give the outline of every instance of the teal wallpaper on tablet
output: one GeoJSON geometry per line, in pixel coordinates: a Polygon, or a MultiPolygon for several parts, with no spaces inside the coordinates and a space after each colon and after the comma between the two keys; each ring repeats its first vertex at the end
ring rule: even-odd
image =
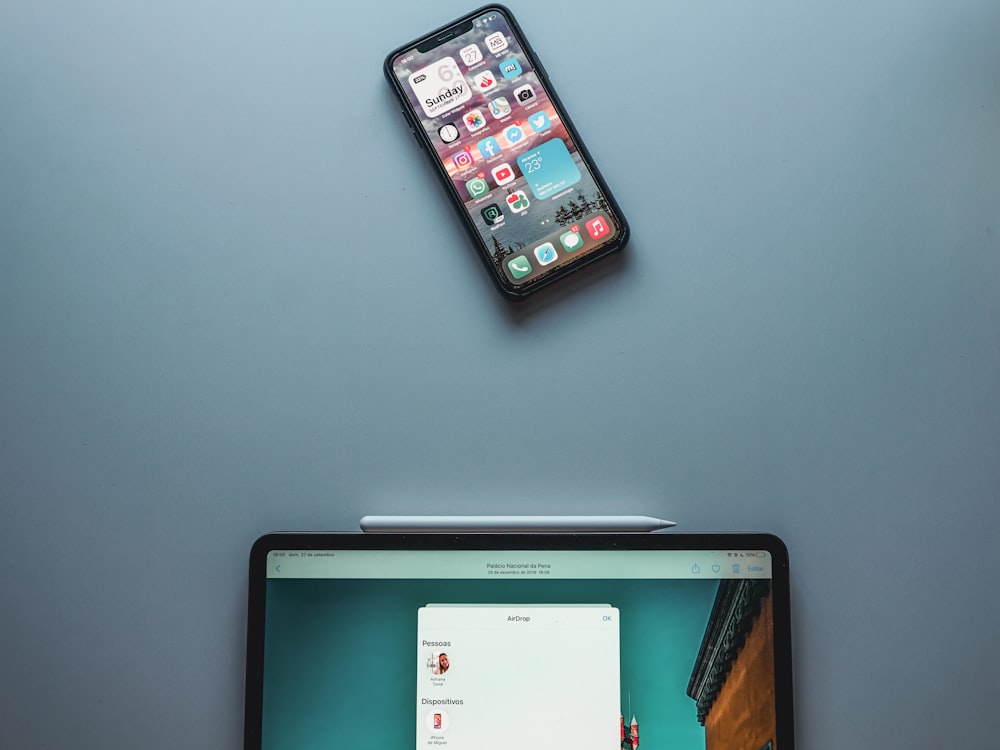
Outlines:
{"type": "MultiPolygon", "coordinates": [[[[635,715],[642,749],[705,750],[705,729],[698,723],[695,702],[685,694],[718,588],[717,580],[555,580],[545,581],[437,580],[281,580],[267,582],[262,748],[298,748],[303,750],[360,747],[412,750],[416,742],[417,658],[417,612],[428,603],[476,604],[608,604],[620,614],[620,711],[627,725],[635,715]]],[[[523,663],[510,665],[519,680],[532,680],[532,654],[525,653],[523,663]]],[[[452,657],[455,671],[461,667],[460,654],[452,657]]],[[[532,747],[531,737],[525,737],[525,746],[532,747]]]]}

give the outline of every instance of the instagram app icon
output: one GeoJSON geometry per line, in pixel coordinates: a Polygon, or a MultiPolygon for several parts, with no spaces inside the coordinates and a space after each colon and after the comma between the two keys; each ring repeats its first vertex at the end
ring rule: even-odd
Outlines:
{"type": "Polygon", "coordinates": [[[475,161],[469,152],[463,151],[459,151],[452,156],[453,163],[457,169],[465,169],[471,167],[475,161]]]}

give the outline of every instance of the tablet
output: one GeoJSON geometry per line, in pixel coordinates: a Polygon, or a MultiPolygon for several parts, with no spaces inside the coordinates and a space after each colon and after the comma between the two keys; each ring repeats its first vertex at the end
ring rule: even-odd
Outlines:
{"type": "Polygon", "coordinates": [[[535,747],[550,750],[785,750],[793,748],[791,649],[787,548],[776,536],[764,534],[440,534],[276,533],[259,538],[251,550],[246,670],[245,747],[254,750],[370,747],[397,750],[506,750],[535,747]]]}

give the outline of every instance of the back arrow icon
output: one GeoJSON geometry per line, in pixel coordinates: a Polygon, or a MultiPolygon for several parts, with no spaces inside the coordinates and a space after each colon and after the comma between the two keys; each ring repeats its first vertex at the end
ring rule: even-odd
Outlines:
{"type": "Polygon", "coordinates": [[[280,570],[280,564],[279,564],[275,566],[276,572],[278,573],[282,572],[280,570]]]}

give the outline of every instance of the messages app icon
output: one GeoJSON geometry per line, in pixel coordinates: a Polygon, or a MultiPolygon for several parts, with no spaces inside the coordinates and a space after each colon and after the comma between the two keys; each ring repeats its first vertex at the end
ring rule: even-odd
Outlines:
{"type": "Polygon", "coordinates": [[[574,225],[570,230],[560,235],[560,242],[563,248],[568,252],[573,252],[580,249],[583,245],[583,239],[579,232],[579,227],[574,225]]]}

